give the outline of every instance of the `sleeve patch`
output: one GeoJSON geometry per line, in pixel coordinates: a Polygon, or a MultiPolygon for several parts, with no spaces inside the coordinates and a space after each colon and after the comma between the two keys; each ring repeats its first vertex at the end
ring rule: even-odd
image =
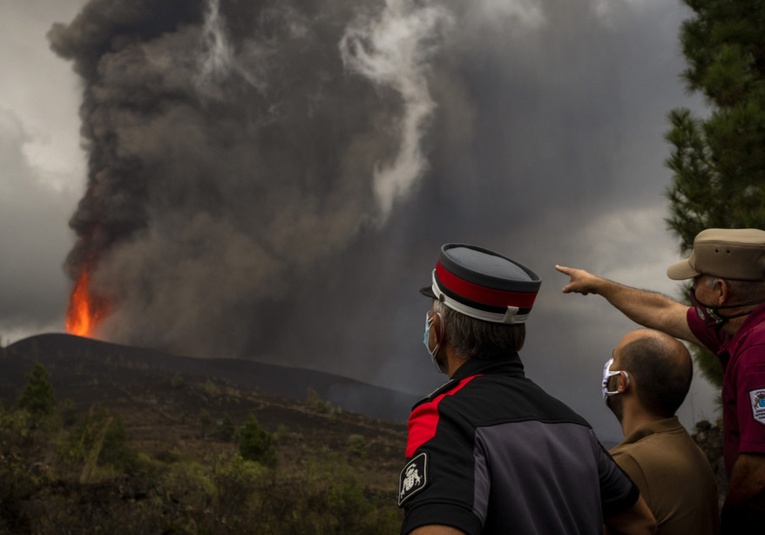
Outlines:
{"type": "Polygon", "coordinates": [[[424,489],[427,485],[427,454],[423,452],[410,460],[403,469],[400,474],[399,491],[398,505],[400,506],[413,495],[424,489]]]}
{"type": "Polygon", "coordinates": [[[758,389],[749,392],[750,400],[754,419],[764,425],[765,425],[765,389],[758,389]]]}

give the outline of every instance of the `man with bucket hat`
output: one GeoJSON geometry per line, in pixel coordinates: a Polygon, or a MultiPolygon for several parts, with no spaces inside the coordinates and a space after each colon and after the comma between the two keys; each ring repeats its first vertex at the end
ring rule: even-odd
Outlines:
{"type": "Polygon", "coordinates": [[[570,282],[562,289],[564,293],[598,294],[635,322],[709,349],[719,356],[724,370],[722,394],[723,407],[724,453],[729,489],[721,514],[722,534],[760,532],[765,524],[765,231],[758,229],[707,229],[696,235],[691,256],[669,267],[666,274],[673,280],[693,280],[690,295],[693,306],[689,307],[661,294],[637,289],[595,276],[583,270],[556,266],[559,271],[570,277],[570,282]]]}
{"type": "Polygon", "coordinates": [[[414,406],[409,419],[406,458],[399,482],[399,505],[406,511],[401,533],[412,535],[602,533],[604,522],[610,533],[655,533],[655,522],[638,489],[601,446],[588,422],[526,378],[518,352],[525,341],[525,325],[542,281],[533,271],[510,259],[483,248],[460,244],[443,245],[429,286],[420,291],[432,300],[426,315],[424,342],[438,370],[448,375],[451,380],[414,406]]]}

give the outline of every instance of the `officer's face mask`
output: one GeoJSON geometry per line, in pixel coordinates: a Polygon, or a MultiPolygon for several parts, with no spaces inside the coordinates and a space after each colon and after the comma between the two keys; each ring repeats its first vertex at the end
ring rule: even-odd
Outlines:
{"type": "Polygon", "coordinates": [[[628,372],[621,370],[611,370],[610,368],[613,363],[613,356],[605,364],[603,370],[603,375],[601,387],[602,387],[602,396],[605,403],[610,396],[618,395],[619,394],[618,390],[608,391],[608,383],[610,378],[624,373],[628,387],[630,383],[630,378],[628,372]]]}
{"type": "Polygon", "coordinates": [[[436,356],[440,347],[440,343],[436,343],[436,346],[431,350],[429,343],[429,339],[430,329],[433,319],[426,313],[425,328],[423,342],[431,356],[432,361],[437,370],[441,373],[446,373],[446,370],[442,369],[441,365],[437,362],[436,356]]]}
{"type": "Polygon", "coordinates": [[[428,313],[426,312],[425,330],[424,331],[423,342],[426,347],[428,351],[432,355],[429,345],[429,338],[430,328],[432,321],[428,313]]]}

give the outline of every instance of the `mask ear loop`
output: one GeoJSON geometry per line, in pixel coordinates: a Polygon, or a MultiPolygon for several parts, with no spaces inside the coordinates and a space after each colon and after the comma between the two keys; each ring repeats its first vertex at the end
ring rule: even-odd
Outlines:
{"type": "Polygon", "coordinates": [[[718,311],[722,309],[738,308],[758,305],[762,303],[762,300],[749,301],[744,303],[716,306],[710,306],[700,302],[696,297],[695,290],[692,286],[689,291],[692,304],[698,309],[702,309],[704,313],[714,321],[714,327],[718,329],[720,328],[733,319],[751,314],[752,310],[742,312],[729,316],[721,316],[718,311]]]}
{"type": "MultiPolygon", "coordinates": [[[[432,351],[428,348],[431,354],[434,359],[440,348],[440,339],[442,335],[439,328],[439,330],[435,331],[436,341],[436,346],[432,351]]],[[[439,325],[443,325],[443,317],[440,312],[436,312],[430,319],[431,325],[432,326],[434,316],[438,316],[440,320],[439,325]]]]}
{"type": "Polygon", "coordinates": [[[621,394],[619,391],[617,385],[617,390],[608,390],[608,380],[613,377],[616,377],[622,374],[626,377],[626,380],[624,388],[626,390],[630,386],[631,382],[629,373],[625,370],[614,370],[613,373],[610,369],[610,366],[614,359],[610,359],[608,362],[606,367],[609,374],[604,380],[603,385],[605,389],[604,391],[605,397],[608,397],[621,394]]]}
{"type": "MultiPolygon", "coordinates": [[[[630,387],[631,381],[629,373],[625,370],[619,370],[619,373],[624,375],[626,378],[624,389],[625,390],[630,387]]],[[[617,393],[618,391],[618,385],[617,387],[617,393]]]]}

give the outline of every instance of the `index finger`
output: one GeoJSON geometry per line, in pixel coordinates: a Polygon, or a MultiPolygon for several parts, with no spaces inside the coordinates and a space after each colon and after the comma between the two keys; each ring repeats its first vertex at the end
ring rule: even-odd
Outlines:
{"type": "Polygon", "coordinates": [[[560,272],[567,275],[571,275],[575,269],[564,266],[559,265],[555,265],[555,269],[560,272]]]}

